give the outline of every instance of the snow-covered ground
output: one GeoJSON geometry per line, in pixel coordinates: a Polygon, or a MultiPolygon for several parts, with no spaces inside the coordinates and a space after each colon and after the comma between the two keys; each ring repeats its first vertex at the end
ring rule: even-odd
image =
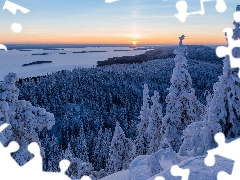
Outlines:
{"type": "Polygon", "coordinates": [[[62,48],[65,50],[52,50],[32,49],[28,49],[29,51],[9,50],[7,52],[2,50],[0,52],[0,80],[2,80],[4,76],[10,72],[16,72],[19,78],[26,77],[42,75],[49,73],[66,69],[71,71],[75,67],[91,67],[96,65],[98,61],[106,60],[111,57],[132,56],[144,53],[147,51],[145,50],[133,50],[133,48],[125,47],[102,47],[70,48],[62,48]],[[28,66],[23,66],[21,65],[30,63],[35,61],[52,61],[52,63],[40,64],[28,66]],[[82,51],[107,51],[105,52],[98,52],[76,53],[72,52],[80,52],[82,51]],[[31,55],[34,54],[41,54],[43,53],[49,53],[46,55],[31,55]],[[115,50],[132,50],[130,51],[113,51],[115,50]],[[67,53],[65,54],[58,54],[60,53],[67,53]]]}
{"type": "MultiPolygon", "coordinates": [[[[190,173],[189,180],[217,180],[217,174],[221,171],[228,172],[226,173],[231,174],[234,162],[230,160],[228,160],[224,158],[219,156],[215,156],[216,160],[216,164],[212,167],[209,167],[204,164],[204,158],[207,156],[199,156],[201,157],[196,157],[190,158],[186,160],[181,162],[179,165],[180,168],[185,169],[190,169],[190,173]]],[[[160,176],[164,177],[167,180],[179,180],[182,178],[180,177],[171,176],[170,169],[168,169],[148,179],[149,180],[153,180],[156,178],[154,177],[160,176]]]]}
{"type": "MultiPolygon", "coordinates": [[[[204,164],[204,158],[207,156],[201,156],[197,157],[189,158],[183,161],[179,164],[180,168],[184,169],[188,168],[190,169],[190,173],[189,180],[217,180],[217,174],[221,171],[227,172],[227,173],[231,174],[234,162],[232,161],[219,156],[216,156],[216,163],[213,167],[209,167],[204,164]]],[[[146,165],[147,159],[150,156],[138,156],[131,165],[132,170],[130,174],[128,170],[124,170],[107,176],[101,179],[102,180],[130,180],[128,179],[135,180],[153,180],[157,177],[160,176],[164,177],[167,180],[179,180],[182,178],[180,177],[175,177],[171,175],[170,170],[171,169],[168,169],[154,176],[148,178],[149,174],[149,170],[148,170],[146,165]]]]}
{"type": "Polygon", "coordinates": [[[99,180],[129,180],[128,177],[129,171],[127,170],[124,170],[120,171],[116,173],[112,174],[101,179],[99,180]]]}

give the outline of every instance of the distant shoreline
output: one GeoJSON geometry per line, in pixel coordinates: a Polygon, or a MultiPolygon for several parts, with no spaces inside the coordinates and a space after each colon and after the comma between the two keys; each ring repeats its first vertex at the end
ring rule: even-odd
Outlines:
{"type": "MultiPolygon", "coordinates": [[[[105,66],[109,65],[118,64],[125,64],[142,63],[146,61],[158,59],[162,59],[173,58],[176,56],[173,52],[177,47],[178,46],[160,46],[158,47],[154,47],[154,50],[150,50],[145,52],[145,53],[139,55],[131,56],[113,57],[103,61],[97,61],[97,67],[105,66]]],[[[221,59],[223,58],[217,58],[215,51],[215,46],[192,45],[191,45],[186,45],[188,48],[188,53],[187,58],[194,60],[211,61],[213,62],[211,63],[222,63],[221,59]],[[202,54],[197,50],[202,50],[200,49],[204,49],[209,53],[202,54]]],[[[146,48],[137,48],[134,50],[140,50],[146,48]]]]}
{"type": "Polygon", "coordinates": [[[39,64],[50,63],[52,63],[52,61],[36,61],[31,63],[25,64],[21,65],[23,66],[27,66],[39,64]]]}
{"type": "MultiPolygon", "coordinates": [[[[95,48],[102,47],[123,47],[136,48],[136,46],[141,48],[142,47],[152,47],[171,46],[175,46],[179,44],[139,44],[135,46],[134,46],[131,44],[4,44],[7,46],[8,50],[14,50],[12,49],[21,50],[35,49],[50,50],[61,50],[64,48],[78,48],[95,47],[95,48]]],[[[223,44],[215,45],[209,44],[205,44],[207,45],[202,45],[204,46],[215,47],[225,45],[223,44]]]]}

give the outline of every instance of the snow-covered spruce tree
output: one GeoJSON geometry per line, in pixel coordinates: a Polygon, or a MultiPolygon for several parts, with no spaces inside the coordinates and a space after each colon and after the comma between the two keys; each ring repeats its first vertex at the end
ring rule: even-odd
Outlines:
{"type": "Polygon", "coordinates": [[[194,122],[187,126],[187,128],[183,131],[183,135],[182,138],[183,142],[181,146],[180,147],[178,154],[182,156],[192,156],[192,157],[196,156],[200,156],[206,154],[208,150],[213,148],[216,147],[216,143],[214,139],[214,135],[221,131],[221,127],[219,123],[207,121],[210,105],[211,105],[212,95],[209,91],[205,91],[204,97],[205,95],[206,99],[206,104],[204,118],[205,120],[197,122],[194,122]]]}
{"type": "Polygon", "coordinates": [[[148,85],[146,84],[144,84],[143,95],[143,105],[141,106],[140,117],[139,115],[140,122],[137,127],[138,131],[138,135],[137,138],[134,143],[135,143],[135,156],[141,155],[145,155],[147,153],[148,143],[147,134],[147,130],[149,119],[150,111],[149,104],[150,98],[148,93],[149,93],[148,85]]]}
{"type": "Polygon", "coordinates": [[[148,143],[147,154],[151,154],[157,151],[161,141],[161,135],[162,119],[163,115],[162,114],[162,107],[160,103],[159,102],[159,93],[156,91],[154,91],[154,95],[151,98],[152,104],[150,113],[148,126],[147,129],[147,135],[148,143]]]}
{"type": "Polygon", "coordinates": [[[77,137],[72,136],[70,142],[70,143],[74,157],[78,158],[84,162],[88,162],[89,161],[88,154],[88,150],[86,145],[86,141],[84,131],[82,125],[80,129],[77,137]]]}
{"type": "MultiPolygon", "coordinates": [[[[221,125],[223,134],[228,138],[240,137],[240,84],[240,80],[238,76],[239,68],[231,68],[229,56],[226,56],[224,60],[223,75],[219,77],[219,82],[215,83],[215,88],[209,111],[208,117],[209,121],[213,122],[217,122],[221,125]]],[[[239,31],[240,23],[234,22],[235,28],[233,31],[233,38],[237,41],[240,37],[239,31]]],[[[240,56],[240,50],[236,48],[233,51],[233,56],[239,58],[240,56]]]]}
{"type": "MultiPolygon", "coordinates": [[[[46,127],[49,131],[55,123],[53,114],[49,113],[44,109],[39,107],[33,107],[31,103],[27,101],[23,100],[18,100],[19,90],[15,87],[15,83],[18,79],[16,73],[10,73],[4,78],[4,82],[0,84],[0,93],[1,109],[3,116],[2,115],[0,120],[10,124],[12,133],[10,137],[7,136],[8,142],[3,142],[6,144],[10,141],[14,141],[18,142],[20,146],[19,150],[15,153],[13,155],[16,161],[21,165],[25,164],[29,160],[34,156],[29,153],[27,149],[29,144],[32,142],[37,142],[41,148],[41,146],[40,142],[38,138],[38,132],[46,127]]],[[[41,149],[42,156],[44,156],[43,148],[41,149]]]]}
{"type": "Polygon", "coordinates": [[[206,154],[208,150],[213,148],[217,145],[214,139],[214,135],[221,131],[221,127],[219,123],[213,122],[207,121],[209,120],[205,120],[203,121],[195,122],[188,125],[186,129],[183,132],[183,137],[182,135],[183,142],[181,146],[180,147],[178,154],[182,156],[192,156],[192,157],[196,156],[200,156],[206,154]]]}
{"type": "Polygon", "coordinates": [[[166,110],[166,114],[163,119],[162,132],[164,135],[164,137],[167,137],[174,151],[177,151],[182,143],[181,136],[182,136],[182,132],[189,124],[193,122],[200,121],[204,113],[204,106],[197,99],[195,95],[195,91],[192,87],[192,80],[190,75],[186,69],[183,67],[187,65],[186,54],[186,47],[181,43],[185,36],[183,35],[179,38],[180,40],[179,47],[173,52],[176,54],[175,61],[175,65],[171,79],[171,85],[169,89],[169,93],[166,98],[166,104],[167,102],[166,110]]]}
{"type": "Polygon", "coordinates": [[[209,110],[213,96],[207,89],[204,94],[205,98],[206,98],[205,102],[206,102],[205,110],[205,114],[203,119],[208,119],[208,116],[209,110]]]}
{"type": "Polygon", "coordinates": [[[112,139],[110,148],[109,152],[108,169],[108,173],[110,173],[111,174],[119,171],[128,169],[128,167],[132,159],[131,160],[132,154],[132,143],[130,139],[126,138],[124,133],[118,122],[117,121],[114,134],[112,139]]]}
{"type": "Polygon", "coordinates": [[[104,132],[101,127],[98,133],[98,137],[94,139],[93,154],[94,161],[93,165],[95,169],[95,170],[99,171],[104,168],[106,167],[108,157],[109,153],[109,148],[111,144],[111,138],[112,134],[110,130],[106,128],[104,132]]]}
{"type": "Polygon", "coordinates": [[[45,170],[51,172],[56,172],[60,170],[59,167],[59,162],[63,159],[61,150],[59,146],[58,139],[56,137],[52,136],[51,139],[47,136],[45,141],[43,142],[47,144],[44,144],[45,158],[47,159],[46,164],[47,162],[45,170]]]}
{"type": "Polygon", "coordinates": [[[91,175],[93,168],[91,163],[87,162],[85,162],[81,160],[80,159],[73,156],[72,151],[70,144],[68,144],[68,148],[61,154],[63,154],[63,158],[69,160],[70,162],[70,166],[66,172],[67,175],[72,179],[81,179],[82,176],[87,175],[91,175]]]}

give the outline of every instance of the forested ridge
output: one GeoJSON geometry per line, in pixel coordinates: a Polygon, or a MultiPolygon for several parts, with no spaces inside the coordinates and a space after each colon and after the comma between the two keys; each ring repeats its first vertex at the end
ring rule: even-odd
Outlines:
{"type": "MultiPolygon", "coordinates": [[[[72,144],[71,139],[79,138],[79,144],[86,144],[81,150],[84,157],[79,153],[74,155],[83,160],[92,163],[95,170],[105,169],[107,161],[102,159],[108,157],[108,147],[95,146],[100,143],[99,141],[107,143],[112,138],[116,122],[119,122],[127,138],[135,140],[138,134],[137,130],[143,97],[143,85],[147,83],[149,90],[149,95],[153,97],[153,90],[159,91],[159,102],[163,107],[163,113],[165,113],[166,104],[165,101],[170,84],[170,80],[174,66],[174,58],[162,59],[148,61],[141,64],[122,64],[93,68],[77,68],[71,71],[65,70],[49,74],[44,77],[38,78],[37,81],[29,79],[16,85],[20,91],[19,98],[29,101],[35,106],[43,107],[49,112],[53,113],[55,117],[55,125],[49,133],[49,131],[41,132],[39,137],[43,145],[47,144],[46,141],[55,137],[58,144],[58,151],[66,150],[72,144]],[[101,158],[98,154],[102,154],[101,158]]],[[[212,92],[213,84],[218,80],[218,76],[222,74],[222,66],[220,62],[215,63],[196,60],[189,60],[187,68],[191,76],[193,86],[197,97],[201,103],[206,104],[204,94],[206,90],[212,92]]],[[[46,156],[45,160],[47,165],[48,160],[46,156]]]]}

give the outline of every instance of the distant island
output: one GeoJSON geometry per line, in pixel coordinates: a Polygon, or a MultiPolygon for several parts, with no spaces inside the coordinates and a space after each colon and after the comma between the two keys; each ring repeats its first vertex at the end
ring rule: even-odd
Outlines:
{"type": "Polygon", "coordinates": [[[62,48],[43,48],[43,50],[65,50],[62,48]]]}
{"type": "Polygon", "coordinates": [[[130,50],[113,50],[116,51],[132,51],[130,50]]]}
{"type": "Polygon", "coordinates": [[[90,52],[108,52],[106,51],[87,51],[90,52]]]}
{"type": "Polygon", "coordinates": [[[51,61],[36,61],[31,63],[25,64],[21,65],[23,66],[28,66],[38,64],[51,63],[53,62],[51,61]]]}
{"type": "Polygon", "coordinates": [[[135,50],[148,50],[150,48],[134,48],[136,49],[132,49],[135,50]]]}
{"type": "Polygon", "coordinates": [[[87,51],[78,51],[80,52],[76,51],[78,52],[71,52],[74,53],[87,53],[87,51]]]}
{"type": "Polygon", "coordinates": [[[106,51],[77,51],[75,52],[71,52],[74,53],[82,53],[95,52],[108,52],[106,51]]]}
{"type": "Polygon", "coordinates": [[[48,55],[50,53],[37,53],[35,54],[31,54],[34,55],[48,55]]]}
{"type": "Polygon", "coordinates": [[[33,50],[27,49],[19,49],[19,51],[31,51],[33,50]]]}

